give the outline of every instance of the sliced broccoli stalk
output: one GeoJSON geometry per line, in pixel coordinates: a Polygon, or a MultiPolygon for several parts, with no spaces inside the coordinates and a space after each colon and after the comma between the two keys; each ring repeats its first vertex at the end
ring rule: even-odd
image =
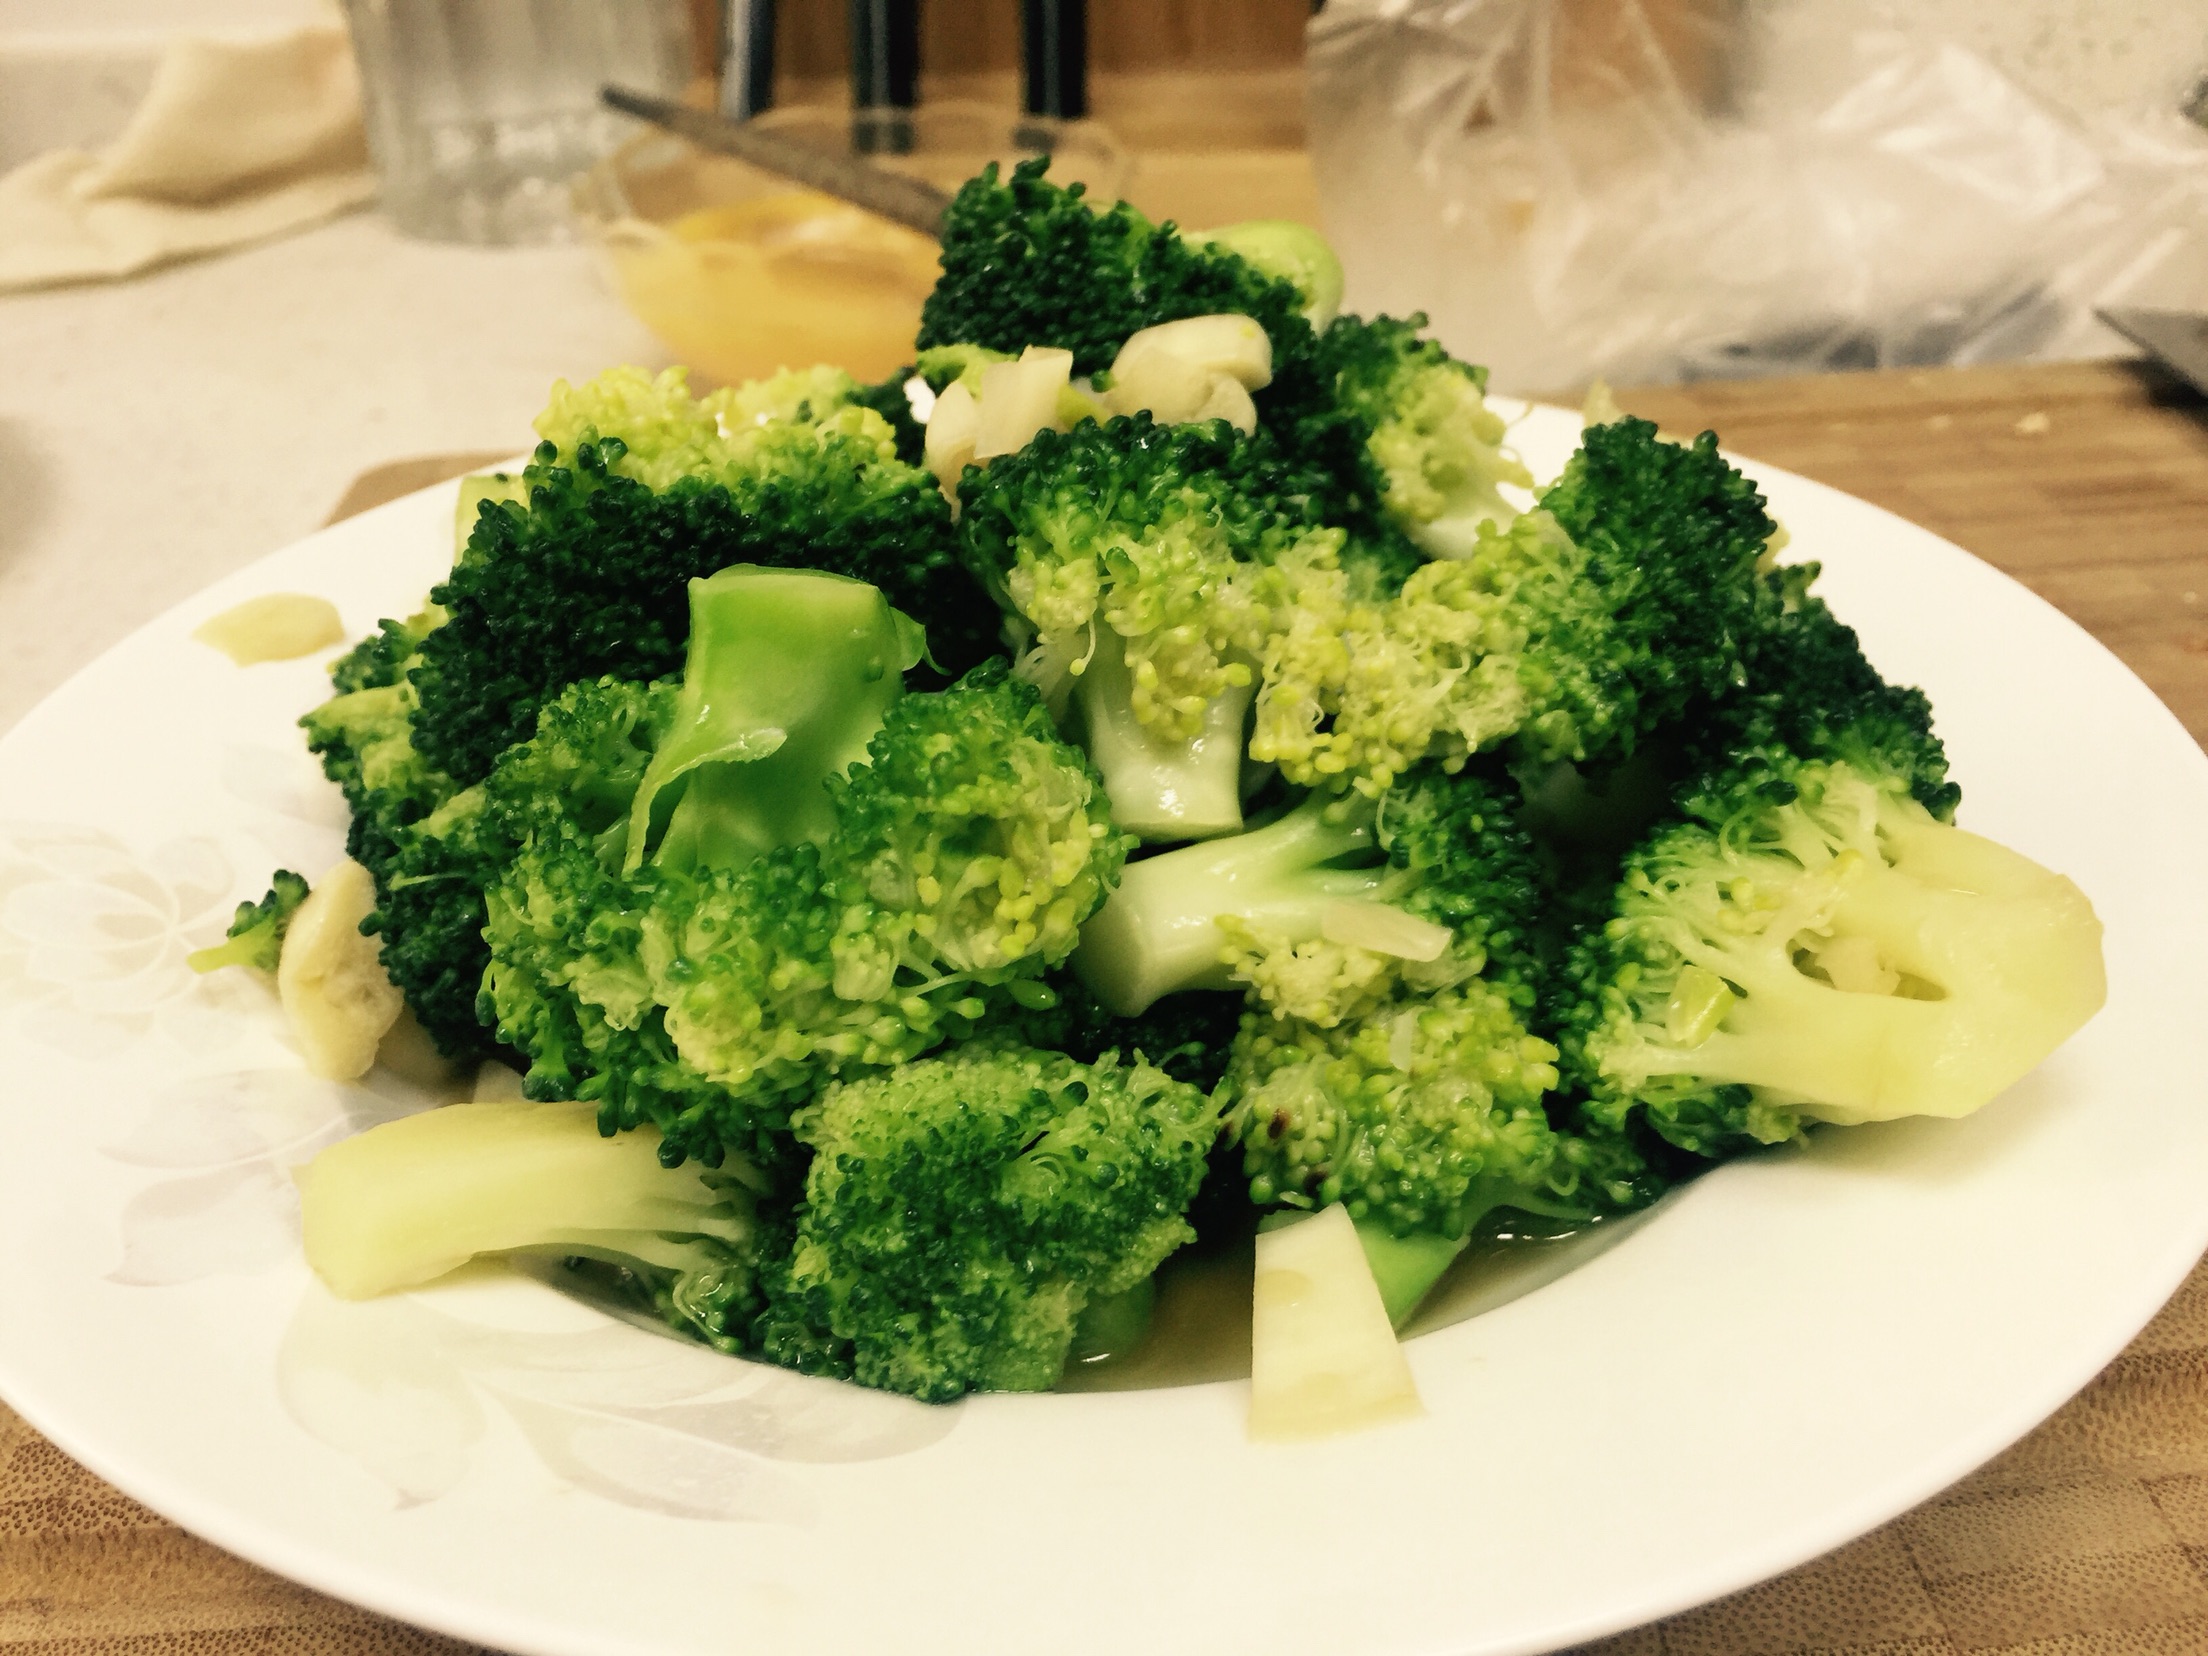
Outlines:
{"type": "Polygon", "coordinates": [[[1218,1125],[1215,1107],[1198,1091],[1141,1062],[1080,1064],[1061,1055],[982,1041],[869,1078],[840,1082],[796,1118],[796,1132],[814,1151],[786,1265],[769,1275],[769,1305],[754,1334],[768,1358],[937,1401],[974,1389],[1043,1390],[1059,1380],[1086,1309],[1137,1289],[1192,1233],[1183,1215],[1195,1195],[1218,1125]]]}
{"type": "Polygon", "coordinates": [[[1392,1325],[1400,1329],[1411,1317],[1468,1244],[1469,1234],[1450,1237],[1427,1232],[1398,1236],[1383,1223],[1368,1218],[1354,1224],[1392,1325]]]}
{"type": "Polygon", "coordinates": [[[1566,1047],[1595,1119],[1617,1128],[1636,1107],[1665,1139],[1710,1156],[1794,1136],[1806,1120],[1848,1124],[1911,1115],[1960,1116],[1978,1109],[2025,1075],[2098,1010],[2107,994],[2098,920],[2076,885],[2004,847],[1939,821],[1911,794],[1912,775],[1865,749],[1809,762],[1782,751],[1755,754],[1701,788],[1684,813],[1629,856],[1611,920],[1570,959],[1566,1047]]]}
{"type": "Polygon", "coordinates": [[[1304,299],[1304,315],[1314,328],[1324,329],[1339,312],[1345,285],[1344,271],[1337,255],[1318,230],[1297,221],[1274,219],[1245,221],[1203,232],[1182,231],[1182,241],[1196,247],[1214,247],[1239,256],[1265,275],[1291,283],[1304,299]]]}
{"type": "Polygon", "coordinates": [[[194,972],[205,973],[232,966],[242,966],[268,973],[275,972],[284,936],[292,917],[310,892],[307,880],[292,871],[279,869],[273,874],[271,890],[258,902],[239,903],[223,943],[190,954],[186,961],[194,972]]]}
{"type": "Polygon", "coordinates": [[[1143,839],[1171,841],[1201,839],[1238,831],[1243,825],[1241,790],[1244,732],[1255,680],[1231,686],[1205,704],[1200,733],[1184,740],[1157,731],[1138,718],[1133,705],[1134,681],[1126,663],[1124,641],[1104,628],[1088,666],[1075,681],[1074,701],[1080,712],[1086,750],[1103,777],[1116,824],[1143,839]]]}
{"type": "Polygon", "coordinates": [[[729,866],[777,847],[822,840],[834,825],[826,781],[862,761],[890,703],[902,692],[902,674],[920,660],[925,643],[916,624],[890,607],[879,588],[831,574],[740,565],[691,582],[690,653],[672,727],[657,748],[631,807],[624,868],[633,873],[653,849],[653,829],[665,824],[655,854],[681,867],[729,866]],[[686,777],[689,783],[671,810],[657,809],[662,794],[686,777]]]}
{"type": "Polygon", "coordinates": [[[297,1174],[307,1261],[336,1295],[358,1299],[428,1283],[477,1256],[531,1253],[586,1257],[622,1265],[644,1277],[675,1321],[720,1342],[740,1331],[751,1308],[759,1234],[747,1169],[731,1161],[719,1173],[663,1167],[654,1132],[601,1137],[595,1110],[581,1104],[508,1102],[454,1104],[383,1124],[326,1149],[297,1174]]]}

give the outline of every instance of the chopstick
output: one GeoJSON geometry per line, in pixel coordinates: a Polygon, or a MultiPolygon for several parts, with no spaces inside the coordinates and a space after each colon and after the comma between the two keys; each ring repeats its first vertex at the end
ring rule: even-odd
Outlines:
{"type": "Polygon", "coordinates": [[[859,160],[818,149],[804,143],[674,101],[607,85],[600,93],[605,105],[663,127],[706,149],[727,154],[931,236],[938,236],[951,197],[924,181],[859,160]]]}
{"type": "Polygon", "coordinates": [[[911,113],[918,100],[919,37],[917,0],[850,0],[849,15],[854,148],[861,153],[908,153],[915,147],[911,113]]]}
{"type": "Polygon", "coordinates": [[[776,0],[722,0],[722,69],[720,83],[720,112],[733,120],[745,120],[772,107],[775,58],[776,0]]]}
{"type": "Polygon", "coordinates": [[[1086,0],[1023,0],[1022,17],[1023,55],[1023,105],[1025,114],[1062,120],[1079,120],[1088,114],[1086,62],[1086,0]]]}

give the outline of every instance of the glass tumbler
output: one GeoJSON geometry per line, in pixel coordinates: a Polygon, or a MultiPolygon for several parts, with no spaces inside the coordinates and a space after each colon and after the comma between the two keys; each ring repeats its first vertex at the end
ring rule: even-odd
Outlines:
{"type": "Polygon", "coordinates": [[[601,159],[635,129],[635,122],[600,105],[599,88],[608,83],[662,95],[679,94],[690,73],[692,49],[686,0],[344,0],[361,74],[368,141],[382,185],[383,208],[402,232],[429,240],[508,245],[562,239],[571,233],[566,182],[601,159]]]}

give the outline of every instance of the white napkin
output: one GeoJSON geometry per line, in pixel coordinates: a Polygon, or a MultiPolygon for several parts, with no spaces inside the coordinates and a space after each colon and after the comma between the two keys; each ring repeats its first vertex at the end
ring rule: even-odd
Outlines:
{"type": "Polygon", "coordinates": [[[116,142],[97,155],[75,150],[50,151],[0,179],[0,291],[127,276],[150,267],[299,229],[367,201],[376,191],[364,141],[357,76],[346,30],[334,21],[255,38],[181,38],[167,49],[144,102],[116,142]]]}

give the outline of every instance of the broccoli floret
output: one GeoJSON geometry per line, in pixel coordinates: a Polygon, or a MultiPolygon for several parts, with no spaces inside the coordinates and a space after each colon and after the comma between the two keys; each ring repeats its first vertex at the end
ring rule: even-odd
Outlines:
{"type": "Polygon", "coordinates": [[[942,276],[922,309],[920,348],[966,344],[1014,354],[1033,344],[1071,349],[1076,375],[1108,369],[1120,345],[1140,328],[1189,317],[1235,312],[1255,318],[1274,340],[1276,360],[1309,355],[1313,333],[1304,313],[1307,299],[1294,282],[1269,273],[1224,245],[1208,246],[1184,240],[1171,224],[1156,225],[1124,202],[1097,209],[1077,184],[1062,188],[1046,181],[1047,157],[1021,162],[1005,177],[993,163],[961,188],[946,215],[942,233],[942,276]]]}
{"type": "Polygon", "coordinates": [[[1244,1011],[1245,997],[1240,991],[1199,991],[1164,996],[1136,1017],[1115,1017],[1073,971],[1064,968],[1045,975],[1017,1002],[991,1018],[988,1034],[1066,1055],[1087,1064],[1108,1051],[1141,1058],[1180,1081],[1210,1092],[1219,1082],[1244,1011]]]}
{"type": "Polygon", "coordinates": [[[1530,1033],[1503,987],[1476,979],[1429,994],[1408,995],[1330,1029],[1253,1010],[1245,1019],[1226,1074],[1254,1204],[1319,1207],[1342,1200],[1356,1220],[1376,1219],[1392,1233],[1463,1237],[1490,1208],[1506,1204],[1557,1216],[1584,1216],[1608,1197],[1580,1191],[1582,1168],[1548,1120],[1541,1101],[1557,1083],[1556,1047],[1530,1033]]]}
{"type": "Polygon", "coordinates": [[[615,1267],[673,1324],[730,1349],[757,1308],[756,1265],[762,1230],[754,1218],[754,1172],[731,1163],[718,1172],[664,1167],[649,1132],[606,1142],[589,1108],[561,1103],[461,1103],[385,1123],[324,1150],[298,1174],[302,1228],[307,1260],[335,1293],[353,1299],[427,1283],[480,1254],[595,1260],[615,1267]]]}
{"type": "Polygon", "coordinates": [[[1273,1014],[1328,1026],[1359,1018],[1407,985],[1428,993],[1487,972],[1525,1015],[1541,984],[1536,918],[1541,897],[1533,847],[1519,821],[1515,787],[1480,770],[1454,775],[1428,764],[1379,800],[1314,791],[1277,820],[1247,832],[1132,861],[1086,932],[1073,963],[1103,1005],[1121,1017],[1138,1016],[1160,997],[1194,989],[1245,987],[1273,1014]]]}
{"type": "Polygon", "coordinates": [[[1106,1010],[1119,1017],[1138,1017],[1161,997],[1188,990],[1234,988],[1227,937],[1217,923],[1225,915],[1293,942],[1320,936],[1324,920],[1340,905],[1370,901],[1386,873],[1375,850],[1374,813],[1369,802],[1314,792],[1280,818],[1254,829],[1128,862],[1117,888],[1088,924],[1072,964],[1106,1010]]]}
{"type": "Polygon", "coordinates": [[[895,371],[877,384],[859,387],[850,397],[851,403],[871,410],[882,417],[892,433],[896,457],[903,465],[918,467],[923,463],[925,444],[925,426],[915,415],[907,386],[919,371],[916,365],[908,365],[895,371]]]}
{"type": "MultiPolygon", "coordinates": [[[[420,840],[419,829],[453,800],[458,790],[452,780],[422,758],[412,742],[416,696],[402,661],[391,680],[340,693],[301,718],[309,748],[320,756],[326,773],[343,791],[350,813],[346,852],[374,877],[379,901],[363,926],[384,938],[382,961],[386,973],[440,1051],[452,1059],[485,1057],[491,1046],[475,1011],[476,986],[483,966],[481,889],[487,875],[463,839],[420,840]]],[[[366,662],[358,650],[346,662],[366,662]]],[[[467,815],[463,805],[448,825],[467,815]]]]}
{"type": "Polygon", "coordinates": [[[1798,603],[1753,651],[1760,673],[1715,724],[1730,748],[1713,743],[1673,815],[1628,855],[1607,922],[1575,943],[1562,972],[1557,1006],[1566,1071],[1592,1127],[1616,1133],[1636,1120],[1682,1149],[1712,1157],[1791,1138],[1809,1121],[1851,1123],[1910,1114],[1965,1115],[2013,1084],[2087,1020],[2106,998],[2098,920],[2076,886],[2012,851],[1942,821],[1955,799],[1922,695],[1885,686],[1819,603],[1798,603]]]}
{"type": "Polygon", "coordinates": [[[1317,374],[1333,394],[1282,439],[1325,469],[1331,480],[1328,517],[1386,549],[1402,538],[1427,557],[1463,557],[1471,554],[1481,524],[1507,522],[1517,510],[1499,491],[1502,483],[1531,488],[1532,474],[1504,446],[1506,424],[1484,402],[1486,371],[1454,359],[1437,342],[1421,337],[1423,318],[1337,318],[1317,342],[1317,374]]]}
{"type": "Polygon", "coordinates": [[[402,680],[424,636],[444,621],[444,612],[433,605],[404,621],[382,619],[377,632],[367,636],[330,666],[333,687],[338,694],[394,685],[402,680]]]}
{"type": "Polygon", "coordinates": [[[1708,435],[1689,446],[1662,442],[1649,422],[1629,420],[1588,430],[1583,447],[1534,511],[1505,526],[1482,524],[1469,556],[1423,566],[1391,601],[1360,602],[1340,575],[1302,571],[1285,617],[1277,617],[1266,646],[1251,752],[1304,786],[1346,780],[1372,794],[1429,753],[1450,763],[1506,743],[1526,766],[1628,755],[1649,732],[1718,697],[1742,677],[1744,649],[1772,603],[1756,568],[1775,529],[1754,486],[1722,460],[1708,435]]]}
{"type": "Polygon", "coordinates": [[[203,973],[237,965],[271,973],[275,971],[290,918],[309,893],[308,881],[292,871],[279,869],[273,874],[271,890],[258,902],[241,902],[237,907],[223,943],[189,954],[186,962],[194,972],[203,973]]]}
{"type": "Polygon", "coordinates": [[[769,1359],[939,1401],[972,1389],[1043,1390],[1058,1381],[1084,1308],[1140,1284],[1193,1233],[1185,1220],[1219,1124],[1203,1094],[1147,1064],[1106,1055],[1090,1065],[1034,1049],[982,1042],[881,1075],[838,1083],[796,1118],[797,1133],[814,1152],[786,1266],[769,1273],[769,1304],[753,1335],[769,1359]]]}
{"type": "MultiPolygon", "coordinates": [[[[947,1040],[968,1038],[994,1007],[1033,997],[1025,985],[1074,949],[1081,925],[1102,901],[1123,853],[1092,773],[1056,736],[1037,696],[998,664],[986,664],[948,692],[906,696],[891,708],[862,765],[830,787],[834,825],[818,844],[700,875],[687,885],[663,878],[644,917],[646,952],[676,1048],[701,1072],[739,1094],[756,1093],[786,1107],[844,1068],[898,1065],[947,1040]]],[[[681,1138],[713,1122],[678,1120],[670,1130],[681,1138]]]]}
{"type": "Polygon", "coordinates": [[[872,589],[824,575],[739,568],[698,583],[689,669],[680,688],[588,685],[548,706],[538,737],[501,758],[489,795],[535,805],[490,896],[488,1004],[504,1037],[532,1058],[531,1091],[597,1101],[609,1131],[651,1122],[671,1153],[714,1161],[730,1146],[768,1165],[786,1154],[787,1113],[843,1067],[894,1065],[958,1036],[1071,950],[1123,856],[1092,772],[1056,735],[1036,693],[993,661],[947,692],[896,696],[898,661],[910,659],[908,626],[872,589]],[[578,754],[597,770],[590,788],[573,779],[578,754]]]}
{"type": "Polygon", "coordinates": [[[784,417],[785,400],[762,395],[755,410],[735,393],[717,394],[734,423],[724,434],[716,397],[692,402],[681,386],[608,375],[579,391],[562,388],[539,428],[551,434],[526,472],[529,504],[488,503],[451,577],[432,594],[449,619],[425,637],[411,677],[420,702],[414,737],[426,759],[464,785],[483,778],[502,749],[527,736],[538,707],[568,683],[607,676],[646,683],[680,668],[688,635],[687,581],[738,562],[817,569],[868,580],[925,626],[934,663],[954,675],[994,650],[995,619],[957,560],[946,503],[928,473],[898,461],[892,431],[873,410],[844,402],[820,416],[802,397],[792,406],[813,418],[784,417]]]}
{"type": "Polygon", "coordinates": [[[1267,615],[1260,593],[1265,567],[1280,558],[1328,558],[1341,537],[1316,526],[1293,479],[1264,442],[1242,437],[1222,422],[1163,426],[1140,414],[1038,435],[1025,448],[962,480],[960,540],[970,566],[1035,638],[1022,669],[1048,690],[1075,679],[1092,756],[1104,774],[1118,822],[1152,838],[1182,838],[1230,830],[1240,824],[1241,732],[1267,615]]]}

